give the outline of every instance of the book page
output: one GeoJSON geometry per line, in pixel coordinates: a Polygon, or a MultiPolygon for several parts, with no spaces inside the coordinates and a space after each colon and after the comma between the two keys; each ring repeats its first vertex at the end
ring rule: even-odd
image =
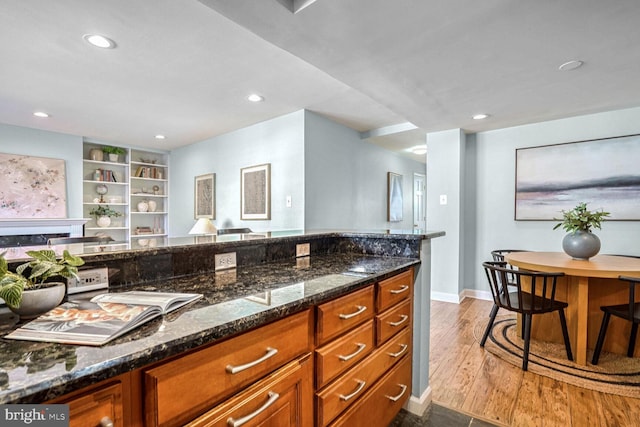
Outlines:
{"type": "Polygon", "coordinates": [[[167,313],[180,307],[203,296],[202,294],[180,293],[170,293],[147,291],[129,291],[120,293],[110,293],[98,295],[91,299],[92,302],[109,302],[138,305],[147,305],[160,307],[163,313],[167,313]]]}

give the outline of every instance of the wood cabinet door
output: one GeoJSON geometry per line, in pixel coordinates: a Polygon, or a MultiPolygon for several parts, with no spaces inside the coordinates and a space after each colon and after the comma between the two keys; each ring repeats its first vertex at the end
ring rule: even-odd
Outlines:
{"type": "Polygon", "coordinates": [[[286,365],[279,370],[186,425],[192,427],[227,427],[231,426],[258,427],[282,427],[291,426],[306,427],[313,424],[313,390],[312,379],[313,367],[311,355],[308,355],[286,365]]]}
{"type": "Polygon", "coordinates": [[[413,281],[414,269],[409,270],[387,279],[379,282],[377,291],[376,306],[377,312],[379,313],[396,304],[400,301],[406,299],[410,299],[413,295],[413,281]]]}
{"type": "Polygon", "coordinates": [[[320,305],[317,308],[316,337],[316,344],[319,346],[342,334],[356,326],[372,318],[375,312],[374,301],[374,286],[369,286],[365,288],[320,305]]]}

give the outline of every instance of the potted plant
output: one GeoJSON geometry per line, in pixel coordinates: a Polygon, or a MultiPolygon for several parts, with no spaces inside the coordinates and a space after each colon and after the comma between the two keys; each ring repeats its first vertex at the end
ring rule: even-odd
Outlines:
{"type": "Polygon", "coordinates": [[[111,217],[118,217],[122,215],[121,213],[109,207],[109,205],[100,205],[90,210],[89,214],[96,218],[96,222],[99,227],[108,227],[111,223],[111,217]]]}
{"type": "Polygon", "coordinates": [[[25,253],[33,259],[18,266],[15,272],[9,271],[8,263],[4,256],[4,253],[0,254],[0,296],[11,310],[23,318],[32,318],[50,310],[60,304],[65,294],[66,286],[65,282],[50,280],[57,278],[66,278],[77,277],[77,268],[85,263],[82,258],[70,254],[68,250],[64,250],[62,257],[58,259],[53,250],[33,250],[25,253]]]}
{"type": "Polygon", "coordinates": [[[555,219],[562,221],[554,226],[554,230],[561,227],[568,233],[563,239],[562,245],[564,251],[574,259],[587,260],[595,255],[599,252],[601,245],[599,238],[592,231],[593,228],[601,229],[601,222],[611,214],[603,210],[597,211],[591,211],[587,209],[587,204],[581,201],[574,209],[567,211],[562,211],[562,219],[555,219]]]}
{"type": "Polygon", "coordinates": [[[109,160],[113,162],[118,162],[120,153],[121,154],[125,154],[126,151],[122,148],[121,147],[107,146],[102,146],[102,151],[109,156],[109,160]]]}

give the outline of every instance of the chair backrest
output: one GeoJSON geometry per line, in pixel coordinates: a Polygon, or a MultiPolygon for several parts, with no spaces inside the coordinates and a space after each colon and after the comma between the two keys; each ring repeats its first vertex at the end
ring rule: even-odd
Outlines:
{"type": "Polygon", "coordinates": [[[619,276],[619,280],[623,280],[629,282],[629,306],[628,319],[633,319],[635,314],[635,307],[637,303],[635,301],[635,289],[636,285],[640,285],[640,277],[623,276],[619,276]]]}
{"type": "Polygon", "coordinates": [[[494,302],[498,306],[505,309],[522,313],[533,313],[550,311],[555,304],[557,278],[563,276],[563,272],[553,273],[513,269],[505,262],[484,262],[483,266],[490,286],[494,302]],[[509,292],[504,291],[503,283],[508,283],[512,288],[509,292]],[[511,277],[514,281],[507,281],[511,277]]]}
{"type": "Polygon", "coordinates": [[[506,255],[513,252],[523,252],[526,250],[514,249],[499,249],[497,250],[490,251],[494,262],[504,262],[505,260],[505,255],[506,255]]]}
{"type": "Polygon", "coordinates": [[[249,228],[228,228],[226,229],[218,229],[217,232],[218,235],[231,234],[243,234],[252,233],[252,230],[249,228]]]}

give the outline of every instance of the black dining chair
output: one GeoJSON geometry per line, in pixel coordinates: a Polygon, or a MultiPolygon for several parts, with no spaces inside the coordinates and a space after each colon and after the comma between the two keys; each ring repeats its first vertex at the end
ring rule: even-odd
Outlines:
{"type": "Polygon", "coordinates": [[[491,250],[491,254],[494,262],[505,262],[505,256],[510,253],[515,252],[525,252],[525,250],[517,249],[499,249],[495,250],[491,250]]]}
{"type": "Polygon", "coordinates": [[[626,320],[632,323],[627,352],[627,357],[633,357],[637,335],[638,325],[640,322],[640,302],[635,302],[635,287],[640,284],[640,277],[619,276],[619,280],[627,281],[629,285],[629,295],[628,302],[624,304],[600,307],[604,314],[596,345],[592,359],[592,364],[597,366],[601,352],[610,319],[612,315],[626,320]]]}
{"type": "Polygon", "coordinates": [[[481,347],[484,346],[493,326],[495,319],[500,308],[521,314],[524,325],[524,344],[522,370],[526,372],[528,368],[532,315],[558,311],[568,360],[573,359],[564,310],[569,304],[556,300],[556,290],[557,278],[563,276],[565,273],[553,273],[522,270],[517,270],[509,267],[506,262],[497,262],[484,262],[483,266],[490,286],[494,302],[490,315],[490,319],[480,343],[481,347]],[[512,286],[515,290],[506,289],[502,284],[507,282],[508,276],[514,279],[512,286]],[[530,286],[528,291],[523,290],[523,278],[530,286]]]}

